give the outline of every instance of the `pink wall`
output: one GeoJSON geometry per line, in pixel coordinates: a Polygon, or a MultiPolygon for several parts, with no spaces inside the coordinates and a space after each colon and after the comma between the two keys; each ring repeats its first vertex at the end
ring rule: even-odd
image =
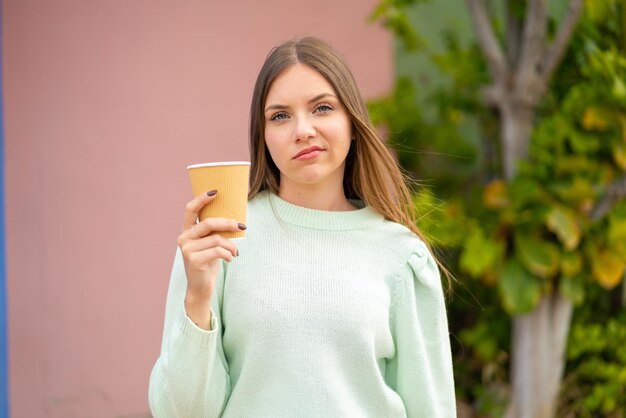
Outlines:
{"type": "Polygon", "coordinates": [[[184,166],[190,163],[224,159],[247,159],[247,129],[248,109],[254,77],[270,47],[284,40],[313,33],[325,38],[343,52],[368,98],[387,92],[392,82],[392,46],[389,34],[365,22],[377,0],[259,1],[159,0],[4,0],[4,69],[6,136],[6,174],[10,382],[12,417],[147,417],[147,379],[159,351],[166,287],[183,208],[190,195],[184,166]]]}

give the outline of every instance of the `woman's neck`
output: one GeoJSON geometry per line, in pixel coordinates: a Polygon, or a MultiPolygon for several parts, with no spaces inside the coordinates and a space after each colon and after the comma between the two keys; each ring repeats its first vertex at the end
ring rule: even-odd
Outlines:
{"type": "Polygon", "coordinates": [[[328,211],[347,211],[359,209],[347,200],[343,189],[343,185],[334,188],[330,187],[315,185],[306,185],[302,186],[290,185],[284,185],[281,183],[278,196],[282,199],[290,203],[295,205],[312,209],[328,211]]]}

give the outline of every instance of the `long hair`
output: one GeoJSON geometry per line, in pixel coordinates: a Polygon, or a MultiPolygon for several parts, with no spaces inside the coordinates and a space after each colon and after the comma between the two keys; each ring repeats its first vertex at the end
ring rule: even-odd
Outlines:
{"type": "MultiPolygon", "coordinates": [[[[261,69],[254,87],[250,113],[250,127],[249,132],[251,163],[250,186],[249,199],[265,189],[277,194],[279,190],[280,172],[271,157],[264,138],[265,126],[264,108],[268,92],[274,80],[285,70],[298,63],[307,65],[316,70],[331,84],[348,113],[352,124],[353,141],[347,156],[344,177],[344,191],[347,198],[362,200],[365,204],[388,220],[404,225],[425,242],[425,238],[417,226],[414,208],[406,177],[402,172],[390,151],[372,124],[366,106],[352,74],[342,57],[328,44],[314,37],[307,37],[297,41],[289,41],[271,50],[261,69]]],[[[445,273],[447,270],[438,262],[445,273]]]]}

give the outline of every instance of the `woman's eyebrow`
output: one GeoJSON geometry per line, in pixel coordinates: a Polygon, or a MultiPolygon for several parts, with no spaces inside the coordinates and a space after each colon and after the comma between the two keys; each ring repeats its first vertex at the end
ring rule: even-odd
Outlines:
{"type": "Polygon", "coordinates": [[[280,104],[272,104],[265,109],[265,112],[267,112],[271,110],[283,110],[288,108],[288,106],[280,104]]]}
{"type": "MultiPolygon", "coordinates": [[[[309,100],[308,102],[309,104],[315,102],[319,100],[327,97],[331,97],[337,99],[337,98],[334,94],[328,93],[322,93],[318,95],[317,95],[309,100]]],[[[283,110],[288,108],[289,106],[281,104],[272,104],[265,109],[265,113],[271,110],[283,110]]]]}
{"type": "Polygon", "coordinates": [[[315,102],[326,97],[330,97],[329,96],[334,98],[337,99],[337,98],[334,94],[328,93],[323,93],[316,96],[309,100],[309,104],[313,102],[315,102]]]}

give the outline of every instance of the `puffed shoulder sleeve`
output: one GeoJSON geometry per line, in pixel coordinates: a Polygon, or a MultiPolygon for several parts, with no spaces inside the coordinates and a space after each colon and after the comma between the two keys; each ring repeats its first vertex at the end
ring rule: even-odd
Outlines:
{"type": "Polygon", "coordinates": [[[388,385],[397,392],[403,401],[408,417],[449,418],[456,417],[456,407],[449,333],[442,285],[438,266],[424,243],[418,241],[403,267],[397,275],[390,319],[395,346],[395,355],[386,361],[385,378],[388,385]]]}
{"type": "Polygon", "coordinates": [[[165,320],[161,351],[151,374],[149,385],[149,401],[151,412],[155,418],[166,417],[219,417],[229,396],[230,388],[230,381],[222,344],[222,330],[220,318],[221,297],[226,266],[222,265],[221,272],[217,279],[211,307],[211,331],[206,331],[196,326],[186,314],[184,304],[187,282],[182,255],[178,249],[175,258],[169,285],[165,313],[165,320]]]}

